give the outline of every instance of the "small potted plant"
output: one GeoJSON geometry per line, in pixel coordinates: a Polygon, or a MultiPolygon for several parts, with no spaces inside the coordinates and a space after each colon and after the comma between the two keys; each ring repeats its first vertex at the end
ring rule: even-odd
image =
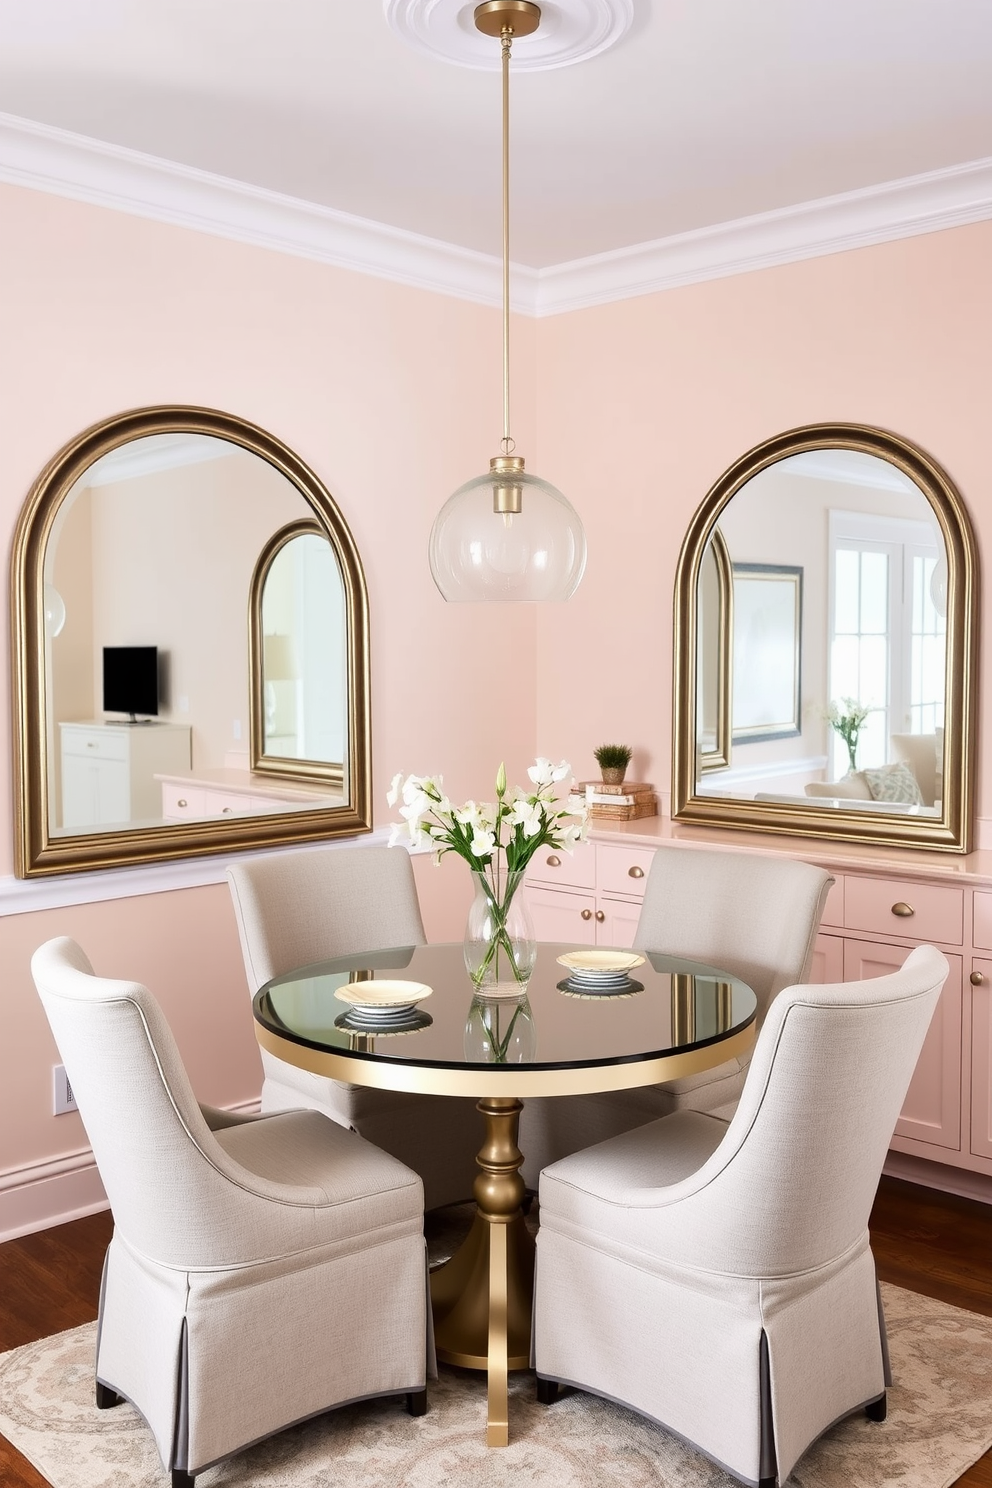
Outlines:
{"type": "Polygon", "coordinates": [[[594,749],[594,756],[600,767],[603,783],[618,785],[623,782],[633,751],[627,745],[606,744],[594,749]]]}

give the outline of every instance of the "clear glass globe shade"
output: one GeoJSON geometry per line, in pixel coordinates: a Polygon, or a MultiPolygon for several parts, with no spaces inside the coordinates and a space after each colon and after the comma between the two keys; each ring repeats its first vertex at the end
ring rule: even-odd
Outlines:
{"type": "Polygon", "coordinates": [[[586,563],[586,541],[580,518],[563,494],[549,483],[524,471],[509,473],[488,472],[466,483],[449,498],[434,521],[429,544],[430,569],[440,592],[446,601],[543,601],[568,599],[580,583],[586,563]],[[494,511],[494,491],[510,485],[521,488],[519,512],[494,511]]]}

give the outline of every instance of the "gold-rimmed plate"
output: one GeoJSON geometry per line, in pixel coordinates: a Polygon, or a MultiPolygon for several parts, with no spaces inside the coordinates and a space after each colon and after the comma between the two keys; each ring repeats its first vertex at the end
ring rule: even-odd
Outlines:
{"type": "Polygon", "coordinates": [[[558,957],[556,961],[567,969],[571,981],[607,982],[627,980],[634,969],[644,964],[645,957],[636,952],[601,949],[589,949],[569,952],[558,957]]]}
{"type": "Polygon", "coordinates": [[[431,995],[433,990],[430,986],[413,981],[384,979],[349,983],[335,991],[334,997],[350,1006],[355,1014],[371,1019],[395,1020],[411,1013],[417,1005],[431,995]]]}

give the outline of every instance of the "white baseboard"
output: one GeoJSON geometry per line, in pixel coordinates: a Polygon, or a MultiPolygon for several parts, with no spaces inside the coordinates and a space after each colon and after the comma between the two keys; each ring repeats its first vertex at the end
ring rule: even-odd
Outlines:
{"type": "MultiPolygon", "coordinates": [[[[85,1148],[59,1157],[0,1172],[0,1243],[66,1223],[106,1209],[109,1205],[91,1149],[85,1148]]],[[[256,1099],[226,1107],[228,1111],[252,1113],[260,1108],[256,1099]]]]}
{"type": "Polygon", "coordinates": [[[992,1205],[992,1177],[965,1169],[890,1150],[887,1155],[883,1170],[884,1175],[992,1205]]]}

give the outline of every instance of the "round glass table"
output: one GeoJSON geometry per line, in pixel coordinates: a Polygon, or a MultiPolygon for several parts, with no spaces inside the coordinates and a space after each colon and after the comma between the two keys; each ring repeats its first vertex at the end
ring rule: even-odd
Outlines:
{"type": "MultiPolygon", "coordinates": [[[[579,948],[542,943],[526,994],[509,998],[474,997],[460,943],[378,951],[300,968],[269,983],[254,996],[257,1042],[279,1058],[311,1072],[373,1088],[476,1098],[485,1126],[473,1191],[478,1210],[471,1231],[459,1250],[430,1277],[437,1357],[447,1363],[488,1370],[488,1444],[507,1444],[507,1372],[529,1364],[534,1243],[523,1219],[524,1184],[519,1172],[518,1121],[524,1098],[630,1089],[690,1075],[747,1052],[753,1044],[756,1001],[750,987],[717,969],[647,951],[638,965],[609,982],[578,982],[557,958],[579,948]],[[348,985],[398,980],[431,989],[407,1012],[371,1016],[334,995],[348,985]]],[[[348,996],[364,997],[361,985],[348,996]]]]}

